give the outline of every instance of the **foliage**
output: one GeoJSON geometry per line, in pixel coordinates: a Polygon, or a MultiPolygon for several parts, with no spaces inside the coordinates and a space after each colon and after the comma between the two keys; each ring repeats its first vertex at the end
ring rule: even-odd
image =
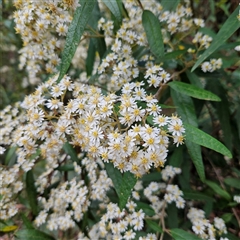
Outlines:
{"type": "Polygon", "coordinates": [[[40,1],[4,0],[3,5],[3,59],[11,59],[1,63],[1,87],[0,176],[1,180],[0,203],[0,234],[18,239],[148,239],[175,240],[206,239],[232,240],[240,238],[240,190],[239,186],[240,174],[240,103],[239,92],[240,88],[239,51],[240,6],[229,5],[224,1],[203,0],[210,6],[208,15],[204,15],[202,2],[197,0],[171,1],[165,0],[155,1],[127,0],[98,1],[74,0],[40,1]],[[17,50],[20,56],[16,61],[17,50]]]}

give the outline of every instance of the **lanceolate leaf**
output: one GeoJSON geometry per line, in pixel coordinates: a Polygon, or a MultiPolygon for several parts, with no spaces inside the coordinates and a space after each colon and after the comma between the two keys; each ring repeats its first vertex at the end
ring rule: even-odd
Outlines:
{"type": "Polygon", "coordinates": [[[34,181],[33,171],[31,170],[27,172],[26,177],[26,189],[29,203],[32,210],[32,213],[36,216],[38,213],[38,206],[37,197],[37,193],[35,185],[35,179],[34,181]]]}
{"type": "Polygon", "coordinates": [[[73,147],[71,147],[73,146],[68,143],[70,142],[66,142],[63,147],[64,151],[70,156],[72,161],[74,161],[78,162],[78,158],[76,153],[73,147]]]}
{"type": "MultiPolygon", "coordinates": [[[[171,93],[174,103],[177,108],[177,111],[183,120],[184,124],[187,123],[197,127],[198,126],[197,121],[196,115],[192,99],[189,97],[173,90],[172,89],[171,93]]],[[[203,162],[201,153],[201,149],[200,146],[190,141],[188,136],[186,133],[186,140],[185,142],[189,153],[198,173],[198,174],[202,181],[206,180],[205,179],[205,175],[203,162]]]]}
{"type": "Polygon", "coordinates": [[[211,187],[214,192],[220,196],[228,200],[229,202],[231,199],[231,198],[230,194],[221,188],[217,183],[207,180],[204,182],[210,187],[211,187]]]}
{"type": "Polygon", "coordinates": [[[163,231],[161,227],[160,228],[159,224],[151,220],[147,219],[145,220],[147,224],[150,228],[156,232],[158,232],[162,233],[163,231]]]}
{"type": "Polygon", "coordinates": [[[220,142],[219,141],[208,134],[197,128],[189,124],[184,124],[185,129],[186,131],[186,135],[189,140],[190,141],[192,142],[213,150],[222,154],[227,157],[232,158],[232,155],[230,151],[220,142]]]}
{"type": "Polygon", "coordinates": [[[33,229],[25,229],[18,231],[16,234],[16,239],[19,240],[54,240],[54,238],[47,234],[43,232],[33,229]]]}
{"type": "Polygon", "coordinates": [[[175,240],[201,240],[201,238],[197,237],[197,236],[185,231],[181,229],[171,229],[170,232],[172,236],[175,240]]]}
{"type": "Polygon", "coordinates": [[[190,84],[185,83],[176,81],[174,81],[167,84],[176,91],[189,96],[199,99],[215,101],[221,101],[221,99],[216,95],[208,91],[197,87],[190,84]]]}
{"type": "Polygon", "coordinates": [[[137,181],[137,179],[133,174],[129,172],[125,172],[123,175],[123,179],[120,190],[119,203],[119,204],[120,209],[123,209],[127,203],[128,199],[130,196],[132,192],[133,188],[135,185],[137,181]]]}
{"type": "Polygon", "coordinates": [[[240,189],[240,185],[239,182],[240,184],[240,179],[232,178],[228,178],[224,179],[224,182],[228,185],[234,188],[239,189],[240,189]]]}
{"type": "Polygon", "coordinates": [[[159,58],[163,57],[164,53],[164,45],[162,37],[161,28],[160,23],[158,19],[152,12],[148,10],[144,10],[142,16],[142,23],[146,33],[148,42],[150,47],[151,52],[158,58],[159,58]]]}
{"type": "Polygon", "coordinates": [[[113,183],[114,187],[114,188],[116,191],[118,196],[122,195],[121,194],[122,175],[120,171],[116,168],[115,169],[112,163],[105,163],[105,167],[108,175],[111,179],[113,183]]]}
{"type": "Polygon", "coordinates": [[[216,36],[213,40],[211,44],[199,58],[191,70],[192,71],[193,71],[208,57],[215,51],[240,27],[240,22],[237,18],[238,13],[239,15],[240,6],[235,9],[235,10],[224,24],[216,36]]]}
{"type": "Polygon", "coordinates": [[[135,185],[137,180],[135,176],[131,173],[130,172],[126,172],[122,175],[120,171],[116,168],[114,168],[113,164],[109,163],[105,163],[105,167],[109,177],[112,179],[114,186],[115,189],[119,198],[119,206],[121,210],[124,208],[128,200],[128,199],[132,192],[132,190],[135,185]]]}
{"type": "Polygon", "coordinates": [[[61,80],[67,71],[71,63],[71,61],[73,57],[78,46],[86,25],[91,15],[91,13],[93,9],[96,2],[96,0],[81,0],[80,2],[81,6],[76,9],[73,19],[69,27],[66,40],[65,46],[62,55],[62,59],[60,67],[60,73],[58,78],[58,82],[61,80]]]}
{"type": "Polygon", "coordinates": [[[119,22],[123,21],[122,20],[121,9],[119,8],[120,4],[118,2],[121,0],[102,0],[102,1],[109,9],[119,22]]]}

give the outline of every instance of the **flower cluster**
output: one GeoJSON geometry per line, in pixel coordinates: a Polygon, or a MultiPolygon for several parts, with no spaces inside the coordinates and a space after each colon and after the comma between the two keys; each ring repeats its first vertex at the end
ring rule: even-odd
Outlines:
{"type": "Polygon", "coordinates": [[[23,182],[19,180],[19,168],[16,166],[12,167],[14,168],[6,169],[0,168],[0,180],[1,184],[0,193],[1,198],[0,199],[0,220],[7,220],[11,218],[17,213],[19,209],[18,208],[17,203],[14,199],[17,194],[23,189],[23,182]]]}
{"type": "Polygon", "coordinates": [[[75,221],[79,222],[82,218],[85,211],[86,212],[90,203],[87,198],[88,190],[86,186],[84,186],[84,181],[76,181],[76,179],[72,179],[71,181],[66,181],[60,185],[56,188],[52,189],[50,195],[48,199],[41,197],[39,200],[42,205],[44,210],[40,212],[35,220],[36,227],[45,223],[47,224],[47,228],[51,231],[59,229],[62,230],[66,230],[75,226],[75,221]]]}
{"type": "Polygon", "coordinates": [[[13,17],[16,25],[15,29],[17,33],[21,35],[23,42],[23,47],[20,51],[20,69],[26,68],[29,75],[28,79],[32,85],[40,82],[39,75],[41,73],[46,73],[50,74],[56,72],[56,66],[59,64],[60,60],[59,56],[62,48],[63,39],[61,39],[61,36],[65,37],[72,18],[73,11],[79,6],[78,0],[69,1],[65,0],[47,1],[40,0],[36,1],[32,0],[28,1],[15,0],[14,4],[17,9],[14,13],[13,17]]]}
{"type": "MultiPolygon", "coordinates": [[[[227,233],[226,227],[224,222],[223,219],[219,218],[220,217],[215,217],[212,225],[205,217],[205,213],[203,210],[194,208],[191,208],[188,213],[187,216],[189,218],[193,225],[192,229],[194,232],[195,233],[203,239],[206,239],[215,240],[217,235],[222,235],[223,233],[227,233]]],[[[227,238],[224,239],[228,240],[227,238]]]]}
{"type": "Polygon", "coordinates": [[[202,63],[201,67],[203,72],[212,72],[216,70],[221,68],[222,64],[222,59],[220,58],[218,59],[212,59],[209,61],[205,61],[207,62],[202,63]]]}

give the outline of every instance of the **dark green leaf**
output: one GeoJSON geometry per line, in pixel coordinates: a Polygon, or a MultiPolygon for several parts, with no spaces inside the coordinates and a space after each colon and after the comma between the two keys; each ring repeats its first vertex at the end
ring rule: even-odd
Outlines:
{"type": "Polygon", "coordinates": [[[22,213],[21,216],[22,222],[23,220],[24,226],[28,229],[34,229],[34,227],[31,221],[22,213]]]}
{"type": "Polygon", "coordinates": [[[185,83],[176,81],[174,81],[167,84],[169,85],[169,86],[176,91],[177,91],[183,94],[199,99],[215,101],[221,101],[221,99],[219,97],[212,93],[208,91],[197,87],[190,84],[185,83]]]}
{"type": "Polygon", "coordinates": [[[214,199],[211,197],[199,192],[193,191],[183,191],[184,199],[195,200],[209,201],[213,201],[214,199]]]}
{"type": "Polygon", "coordinates": [[[66,73],[71,63],[73,57],[78,46],[83,33],[86,25],[88,21],[91,16],[92,11],[96,2],[96,0],[80,0],[80,2],[81,6],[77,8],[74,14],[73,19],[69,27],[66,39],[66,41],[62,55],[62,59],[60,67],[60,71],[58,79],[58,83],[61,80],[66,73]]]}
{"type": "Polygon", "coordinates": [[[224,178],[224,183],[225,183],[230,186],[237,189],[240,189],[240,179],[232,178],[226,178],[225,180],[224,178]]]}
{"type": "Polygon", "coordinates": [[[138,210],[142,209],[145,214],[150,217],[155,215],[155,212],[153,208],[148,204],[141,202],[136,201],[137,206],[136,209],[138,210]]]}
{"type": "Polygon", "coordinates": [[[129,172],[125,172],[123,175],[122,182],[120,190],[119,201],[119,206],[121,210],[124,208],[128,201],[128,199],[130,196],[135,185],[137,181],[137,179],[134,174],[133,174],[129,172]]]}
{"type": "Polygon", "coordinates": [[[14,147],[9,148],[9,149],[6,156],[5,160],[5,164],[9,166],[12,166],[15,162],[17,157],[16,152],[17,148],[16,146],[14,147]]]}
{"type": "Polygon", "coordinates": [[[178,210],[175,204],[176,203],[170,203],[172,204],[168,204],[167,209],[167,221],[169,228],[178,228],[178,224],[179,220],[178,215],[178,210]]]}
{"type": "MultiPolygon", "coordinates": [[[[171,91],[171,95],[173,99],[174,103],[177,107],[177,111],[178,113],[181,117],[184,123],[188,123],[192,125],[197,126],[197,119],[192,99],[191,98],[176,91],[172,89],[171,91]]],[[[189,154],[195,166],[199,176],[203,182],[205,179],[205,175],[203,162],[201,153],[201,149],[200,146],[188,140],[187,136],[185,142],[188,149],[189,154]]]]}
{"type": "Polygon", "coordinates": [[[153,173],[148,173],[144,175],[143,176],[141,179],[142,181],[147,182],[156,181],[160,181],[161,179],[161,172],[151,172],[153,173]]]}
{"type": "Polygon", "coordinates": [[[195,64],[192,68],[191,71],[193,71],[208,57],[214,52],[231,36],[240,26],[240,22],[237,17],[237,14],[238,16],[240,10],[240,6],[239,5],[227,20],[221,28],[217,35],[216,36],[213,40],[211,44],[199,58],[195,64]]]}
{"type": "Polygon", "coordinates": [[[87,56],[86,63],[86,68],[87,76],[90,76],[92,72],[95,58],[95,53],[96,51],[95,46],[92,39],[90,39],[89,44],[87,56]]]}
{"type": "Polygon", "coordinates": [[[171,156],[169,161],[169,165],[171,165],[171,166],[180,168],[183,161],[183,149],[180,145],[180,147],[176,148],[171,156]]]}
{"type": "Polygon", "coordinates": [[[120,171],[116,168],[115,169],[112,163],[105,163],[105,167],[109,178],[111,178],[112,182],[113,182],[114,188],[116,191],[118,196],[120,196],[121,192],[121,185],[123,180],[122,179],[122,175],[120,171]]]}
{"type": "Polygon", "coordinates": [[[221,188],[217,183],[207,180],[205,182],[215,193],[224,198],[228,200],[229,202],[231,199],[231,198],[230,194],[221,188]]]}
{"type": "Polygon", "coordinates": [[[71,147],[73,146],[68,143],[70,142],[66,142],[63,147],[64,151],[70,156],[72,161],[78,162],[78,158],[76,153],[73,147],[71,147]]]}
{"type": "Polygon", "coordinates": [[[66,165],[59,166],[57,169],[57,170],[62,171],[74,171],[74,165],[72,164],[64,164],[66,165]]]}
{"type": "Polygon", "coordinates": [[[51,236],[43,232],[33,229],[25,229],[18,231],[16,234],[16,239],[23,240],[53,240],[55,239],[51,236]]]}
{"type": "Polygon", "coordinates": [[[222,100],[221,103],[212,103],[213,107],[217,110],[217,113],[223,134],[223,138],[224,144],[230,149],[228,150],[232,150],[232,132],[230,120],[231,119],[230,108],[230,104],[226,95],[226,91],[219,81],[215,82],[216,81],[208,81],[207,87],[210,88],[210,91],[218,95],[221,99],[222,100]]]}
{"type": "Polygon", "coordinates": [[[181,229],[171,229],[170,232],[172,236],[175,240],[202,240],[201,238],[197,237],[197,236],[185,231],[181,229]]]}
{"type": "Polygon", "coordinates": [[[179,0],[161,0],[161,4],[164,10],[164,11],[169,10],[174,11],[179,3],[181,1],[179,0]]]}
{"type": "Polygon", "coordinates": [[[158,19],[152,12],[148,10],[144,10],[142,16],[142,22],[144,29],[146,33],[147,38],[150,48],[151,52],[158,58],[159,58],[163,57],[164,53],[164,45],[162,37],[161,28],[161,27],[160,23],[158,19]]]}
{"type": "Polygon", "coordinates": [[[36,189],[35,182],[33,174],[33,170],[31,170],[27,172],[26,177],[26,188],[28,199],[33,215],[35,215],[35,217],[38,213],[38,208],[37,193],[36,189]]]}
{"type": "Polygon", "coordinates": [[[123,21],[122,20],[122,16],[120,6],[121,5],[117,2],[120,2],[120,0],[102,0],[102,1],[109,9],[119,22],[123,21]]]}
{"type": "Polygon", "coordinates": [[[219,141],[208,134],[197,128],[191,125],[186,123],[187,124],[184,124],[186,136],[187,140],[192,142],[205,147],[213,150],[222,154],[227,157],[232,158],[232,155],[230,151],[220,142],[219,141]]]}
{"type": "Polygon", "coordinates": [[[224,221],[224,222],[228,223],[226,222],[230,222],[233,216],[233,214],[231,213],[226,213],[221,216],[221,217],[224,221]]]}
{"type": "Polygon", "coordinates": [[[186,73],[187,76],[192,85],[194,85],[199,88],[203,88],[203,86],[199,78],[194,72],[189,72],[191,71],[187,70],[186,73]]]}
{"type": "Polygon", "coordinates": [[[147,219],[145,219],[146,222],[149,227],[156,232],[162,233],[163,231],[161,227],[160,225],[159,227],[159,224],[151,220],[147,219]]]}

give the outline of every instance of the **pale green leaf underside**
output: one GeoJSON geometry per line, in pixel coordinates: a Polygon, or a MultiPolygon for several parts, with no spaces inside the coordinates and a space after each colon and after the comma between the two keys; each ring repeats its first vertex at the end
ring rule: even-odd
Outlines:
{"type": "Polygon", "coordinates": [[[170,232],[172,236],[175,240],[200,240],[202,239],[192,234],[181,229],[171,229],[170,232]]]}

